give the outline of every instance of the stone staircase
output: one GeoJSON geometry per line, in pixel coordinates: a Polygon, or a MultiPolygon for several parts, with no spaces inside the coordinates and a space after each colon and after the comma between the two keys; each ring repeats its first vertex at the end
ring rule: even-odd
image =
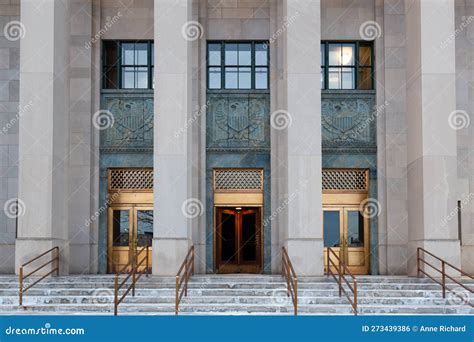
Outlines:
{"type": "MultiPolygon", "coordinates": [[[[286,296],[286,284],[280,275],[241,275],[197,275],[192,277],[189,284],[188,297],[184,298],[180,307],[180,315],[293,315],[292,300],[286,296]]],[[[81,276],[67,276],[48,278],[27,291],[24,297],[24,308],[18,307],[18,279],[13,276],[0,276],[0,315],[41,314],[69,315],[80,314],[107,315],[113,314],[113,275],[83,275],[81,276]]],[[[421,279],[398,276],[357,276],[359,295],[359,311],[361,315],[372,315],[395,314],[399,315],[418,314],[438,315],[453,314],[474,314],[474,309],[465,302],[474,303],[474,298],[458,288],[463,300],[450,294],[443,300],[440,286],[427,279],[421,279]]],[[[151,277],[139,279],[135,298],[129,294],[119,308],[119,315],[174,315],[175,289],[174,278],[151,277]]],[[[351,306],[345,297],[339,297],[337,285],[332,278],[324,277],[299,278],[299,315],[352,315],[351,306]]],[[[474,282],[466,279],[465,283],[474,288],[474,282]]]]}

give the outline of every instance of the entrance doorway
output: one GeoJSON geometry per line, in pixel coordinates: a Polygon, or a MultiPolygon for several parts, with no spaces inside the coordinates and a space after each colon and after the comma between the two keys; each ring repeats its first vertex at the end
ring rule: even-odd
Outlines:
{"type": "MultiPolygon", "coordinates": [[[[134,168],[118,169],[108,169],[108,204],[107,221],[108,243],[107,248],[108,272],[113,273],[119,271],[132,260],[134,254],[145,246],[149,247],[148,253],[149,267],[151,270],[153,229],[153,169],[134,168]]],[[[140,271],[144,269],[145,265],[143,265],[140,271]]]]}
{"type": "Polygon", "coordinates": [[[331,247],[333,250],[348,267],[350,272],[354,274],[367,274],[369,265],[368,250],[368,219],[361,214],[358,206],[343,206],[339,207],[327,206],[323,208],[324,252],[324,258],[327,268],[327,247],[331,247]]]}
{"type": "MultiPolygon", "coordinates": [[[[368,170],[364,169],[323,169],[323,223],[324,257],[325,269],[327,272],[328,262],[327,257],[328,253],[327,248],[331,248],[346,265],[352,274],[369,274],[370,251],[369,230],[369,220],[368,215],[364,215],[364,203],[366,203],[368,196],[368,170]]],[[[333,260],[336,265],[338,260],[333,260]]],[[[336,259],[332,254],[331,258],[336,259]]]]}
{"type": "Polygon", "coordinates": [[[139,205],[135,206],[113,206],[109,208],[108,216],[109,228],[109,242],[111,253],[109,253],[109,268],[110,272],[117,272],[127,265],[132,258],[135,252],[145,246],[149,246],[149,260],[151,260],[151,250],[153,234],[153,207],[139,205]]]}
{"type": "Polygon", "coordinates": [[[261,207],[256,208],[246,207],[227,208],[223,207],[217,207],[216,210],[216,267],[218,273],[261,273],[261,265],[262,253],[261,246],[261,207]]]}

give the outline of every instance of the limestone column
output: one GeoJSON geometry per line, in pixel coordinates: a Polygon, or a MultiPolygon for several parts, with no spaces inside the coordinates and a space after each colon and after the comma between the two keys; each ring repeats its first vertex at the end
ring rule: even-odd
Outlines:
{"type": "Polygon", "coordinates": [[[449,124],[455,114],[456,106],[455,81],[455,41],[454,36],[455,0],[437,0],[427,1],[405,0],[407,43],[406,47],[407,73],[408,193],[409,261],[408,266],[410,275],[416,274],[416,247],[422,247],[458,266],[460,265],[460,244],[457,238],[457,230],[456,209],[456,130],[449,124]]]}
{"type": "Polygon", "coordinates": [[[68,77],[69,33],[67,1],[44,0],[39,2],[35,0],[21,0],[21,20],[24,30],[24,37],[21,41],[20,82],[19,168],[19,203],[20,211],[16,244],[16,272],[20,264],[54,246],[59,246],[61,250],[61,273],[68,273],[69,248],[68,243],[68,221],[67,198],[69,123],[68,98],[69,94],[68,77]]]}
{"type": "Polygon", "coordinates": [[[293,264],[298,275],[323,275],[322,205],[321,192],[321,109],[320,70],[320,0],[286,0],[283,2],[286,15],[286,26],[287,110],[292,123],[287,127],[288,143],[287,158],[288,171],[287,207],[288,215],[286,245],[293,264]]]}
{"type": "Polygon", "coordinates": [[[191,76],[191,57],[192,39],[186,36],[187,23],[191,20],[191,1],[180,0],[176,1],[156,1],[154,5],[155,59],[155,82],[154,103],[155,107],[154,130],[154,206],[153,273],[161,275],[175,275],[191,244],[190,220],[195,219],[203,210],[202,203],[190,196],[192,164],[190,155],[191,145],[191,130],[187,128],[188,116],[192,113],[191,76]]]}

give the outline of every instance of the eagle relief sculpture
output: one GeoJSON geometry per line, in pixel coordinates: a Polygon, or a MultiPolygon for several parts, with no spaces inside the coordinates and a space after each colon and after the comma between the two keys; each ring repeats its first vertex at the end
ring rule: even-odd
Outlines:
{"type": "Polygon", "coordinates": [[[361,144],[366,145],[371,143],[371,132],[375,118],[372,114],[370,105],[367,100],[359,99],[346,99],[342,100],[334,99],[324,99],[322,102],[322,126],[323,144],[331,146],[343,146],[361,144]]]}
{"type": "Polygon", "coordinates": [[[232,97],[218,98],[212,98],[210,108],[208,115],[208,141],[208,147],[213,148],[247,148],[266,147],[268,142],[268,136],[267,132],[268,128],[267,123],[269,119],[265,98],[232,97]]]}
{"type": "Polygon", "coordinates": [[[103,135],[101,145],[105,147],[120,149],[122,146],[128,148],[145,148],[153,146],[153,99],[149,98],[136,98],[132,99],[124,98],[112,98],[108,100],[106,108],[114,115],[114,122],[113,126],[103,131],[103,135]]]}

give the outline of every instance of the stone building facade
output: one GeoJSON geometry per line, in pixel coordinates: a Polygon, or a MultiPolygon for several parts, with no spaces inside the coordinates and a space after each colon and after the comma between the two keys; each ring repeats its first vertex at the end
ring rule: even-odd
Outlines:
{"type": "Polygon", "coordinates": [[[286,247],[298,275],[323,275],[327,246],[337,249],[357,274],[415,274],[417,247],[423,247],[469,272],[474,272],[474,158],[473,109],[474,44],[474,5],[468,0],[156,0],[0,0],[0,205],[0,272],[13,274],[21,263],[52,247],[61,247],[61,273],[109,273],[126,261],[134,247],[150,244],[153,274],[174,275],[191,245],[195,247],[197,273],[234,272],[280,273],[282,246],[286,247]]]}

